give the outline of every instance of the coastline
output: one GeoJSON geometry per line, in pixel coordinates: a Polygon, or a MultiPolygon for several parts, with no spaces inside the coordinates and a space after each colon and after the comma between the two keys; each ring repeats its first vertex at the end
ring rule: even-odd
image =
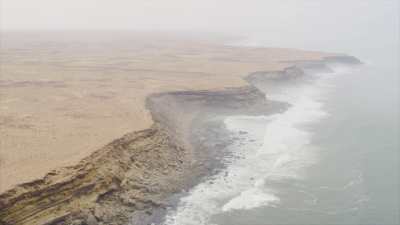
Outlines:
{"type": "Polygon", "coordinates": [[[206,40],[175,36],[169,38],[159,34],[130,32],[115,33],[101,32],[58,32],[42,33],[29,32],[25,33],[2,33],[1,58],[0,67],[1,73],[0,86],[1,104],[0,119],[0,194],[18,184],[42,178],[51,170],[62,167],[74,166],[100,148],[125,134],[150,128],[153,123],[149,110],[145,107],[147,96],[157,93],[180,91],[222,90],[226,87],[236,87],[247,86],[242,77],[254,71],[265,71],[280,70],[293,64],[284,61],[313,60],[334,54],[289,49],[232,47],[211,39],[206,40]],[[115,43],[115,37],[121,40],[115,43]]]}
{"type": "MultiPolygon", "coordinates": [[[[202,129],[202,125],[211,118],[237,113],[253,115],[264,115],[270,113],[276,113],[285,109],[285,103],[270,102],[251,82],[262,77],[269,77],[277,72],[259,72],[248,75],[246,79],[248,86],[215,91],[187,91],[162,93],[149,96],[146,104],[152,115],[154,125],[149,129],[128,134],[110,143],[83,160],[77,165],[50,172],[42,179],[20,185],[0,195],[0,221],[5,224],[126,224],[129,220],[138,221],[158,220],[151,215],[160,215],[154,211],[166,208],[165,200],[171,195],[196,184],[200,180],[196,176],[201,177],[222,166],[217,161],[215,146],[229,145],[229,138],[220,144],[217,138],[205,147],[198,138],[210,138],[204,132],[209,129],[202,129]]],[[[349,56],[339,56],[335,59],[331,58],[319,61],[295,62],[293,66],[278,72],[279,75],[288,79],[304,75],[304,68],[320,68],[325,63],[354,64],[349,56]]]]}

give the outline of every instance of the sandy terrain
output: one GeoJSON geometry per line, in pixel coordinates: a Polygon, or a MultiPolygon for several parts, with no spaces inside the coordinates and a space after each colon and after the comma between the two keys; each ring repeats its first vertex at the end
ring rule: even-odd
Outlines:
{"type": "Polygon", "coordinates": [[[0,193],[18,184],[42,177],[52,169],[75,164],[109,142],[129,132],[142,130],[151,126],[153,122],[145,104],[146,96],[153,93],[184,90],[209,90],[246,85],[242,78],[251,72],[269,70],[281,70],[289,65],[281,61],[320,59],[329,54],[286,49],[258,48],[241,48],[222,45],[220,41],[215,39],[211,40],[176,37],[166,34],[112,33],[99,32],[89,33],[50,34],[46,33],[1,33],[0,89],[0,193]]]}

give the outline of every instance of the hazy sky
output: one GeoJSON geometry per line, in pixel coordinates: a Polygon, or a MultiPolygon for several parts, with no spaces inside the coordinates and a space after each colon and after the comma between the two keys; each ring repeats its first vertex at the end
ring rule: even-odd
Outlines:
{"type": "Polygon", "coordinates": [[[0,23],[1,29],[105,29],[183,30],[196,31],[227,32],[254,38],[256,43],[261,41],[267,46],[291,47],[320,50],[347,51],[354,48],[354,44],[358,43],[359,49],[356,53],[366,50],[371,51],[382,51],[382,46],[398,55],[400,18],[400,0],[0,0],[0,23]]]}
{"type": "Polygon", "coordinates": [[[398,0],[30,0],[1,0],[1,29],[171,29],[218,30],[294,29],[303,30],[318,27],[336,26],[342,23],[347,23],[364,26],[369,22],[382,22],[386,14],[398,14],[398,0]]]}

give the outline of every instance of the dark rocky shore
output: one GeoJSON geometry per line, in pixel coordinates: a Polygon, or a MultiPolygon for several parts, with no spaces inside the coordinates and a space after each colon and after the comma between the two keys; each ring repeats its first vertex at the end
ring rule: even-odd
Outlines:
{"type": "Polygon", "coordinates": [[[221,163],[225,147],[232,142],[222,122],[226,116],[238,114],[253,115],[265,115],[285,110],[288,104],[267,100],[263,92],[257,89],[255,84],[262,79],[284,80],[301,77],[311,70],[329,72],[328,64],[360,64],[356,58],[347,56],[328,57],[324,61],[290,62],[294,65],[282,71],[270,72],[256,72],[245,78],[251,85],[239,88],[230,88],[214,91],[188,91],[156,94],[148,97],[147,105],[152,114],[154,125],[146,130],[130,133],[110,143],[76,165],[49,172],[44,178],[20,185],[0,195],[0,224],[8,225],[15,224],[88,224],[131,224],[140,225],[160,221],[164,211],[169,205],[168,198],[198,183],[201,178],[214,172],[219,168],[224,167],[221,163]]]}

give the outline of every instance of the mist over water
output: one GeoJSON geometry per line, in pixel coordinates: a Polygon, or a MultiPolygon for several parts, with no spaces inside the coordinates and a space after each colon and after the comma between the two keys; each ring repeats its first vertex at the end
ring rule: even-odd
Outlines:
{"type": "MultiPolygon", "coordinates": [[[[249,46],[286,47],[344,53],[356,56],[364,62],[364,66],[346,71],[336,70],[334,74],[319,74],[312,79],[300,83],[261,88],[265,91],[267,98],[291,103],[291,107],[285,112],[267,117],[251,117],[240,115],[227,118],[225,122],[227,128],[234,132],[245,134],[245,140],[231,147],[233,152],[239,156],[237,160],[229,162],[226,170],[193,188],[186,197],[182,198],[177,209],[168,214],[166,224],[188,224],[246,225],[269,224],[363,224],[400,224],[399,145],[400,130],[399,111],[399,21],[398,3],[394,1],[384,1],[377,5],[375,1],[366,1],[362,5],[368,7],[369,2],[375,8],[368,11],[356,11],[347,19],[339,18],[334,26],[315,26],[309,31],[302,26],[290,30],[286,25],[273,31],[254,31],[247,38],[232,44],[249,46]]],[[[298,1],[302,11],[315,14],[315,8],[307,8],[307,1],[298,1]]],[[[328,24],[332,18],[325,18],[321,12],[319,24],[328,24]]],[[[351,4],[359,1],[348,1],[351,4]]],[[[330,11],[327,15],[335,14],[330,11]]]]}
{"type": "MultiPolygon", "coordinates": [[[[288,224],[309,225],[313,224],[376,225],[400,224],[399,203],[400,100],[399,41],[399,0],[265,0],[238,1],[222,0],[187,1],[175,0],[162,2],[154,1],[60,1],[41,0],[37,1],[4,0],[0,12],[0,29],[119,29],[170,30],[224,33],[242,36],[242,39],[229,44],[253,46],[295,48],[348,54],[357,57],[366,64],[359,68],[346,71],[337,70],[332,74],[317,74],[301,82],[264,87],[260,87],[269,99],[291,103],[291,107],[285,112],[265,117],[255,117],[244,115],[230,116],[224,121],[227,128],[239,137],[231,147],[232,157],[224,159],[227,168],[196,186],[180,199],[176,208],[168,211],[165,225],[229,225],[288,224]]],[[[108,32],[112,36],[116,33],[108,32]]]]}
{"type": "MultiPolygon", "coordinates": [[[[225,119],[225,126],[236,136],[238,141],[231,146],[231,150],[234,156],[232,161],[227,161],[228,167],[218,174],[210,178],[208,182],[203,183],[194,188],[186,197],[182,198],[176,213],[171,213],[167,218],[166,224],[232,224],[231,222],[247,224],[261,224],[266,221],[263,219],[258,222],[252,217],[242,216],[236,218],[237,212],[247,212],[263,207],[274,208],[286,203],[288,199],[284,195],[291,194],[299,195],[302,200],[314,202],[314,197],[296,186],[304,179],[305,169],[318,161],[314,150],[308,147],[311,139],[312,133],[302,128],[303,125],[313,123],[327,116],[322,109],[322,105],[318,100],[324,90],[325,82],[312,80],[293,84],[275,84],[274,89],[267,94],[268,98],[279,101],[285,101],[292,105],[287,111],[266,117],[242,116],[232,116],[225,119]],[[297,193],[292,193],[293,189],[297,193]]],[[[330,77],[320,78],[326,82],[330,77]]],[[[261,85],[259,89],[264,89],[261,85]]]]}
{"type": "Polygon", "coordinates": [[[177,209],[169,214],[166,224],[216,224],[220,225],[281,224],[399,224],[399,138],[398,98],[390,85],[397,73],[386,73],[378,68],[366,65],[360,68],[331,74],[319,74],[316,78],[299,84],[278,85],[267,93],[267,98],[288,102],[292,105],[286,112],[265,117],[233,116],[225,120],[226,127],[240,137],[239,142],[230,147],[236,157],[231,161],[227,161],[228,166],[225,170],[192,189],[180,202],[177,209]],[[376,78],[378,74],[385,74],[387,79],[376,78]]]}

